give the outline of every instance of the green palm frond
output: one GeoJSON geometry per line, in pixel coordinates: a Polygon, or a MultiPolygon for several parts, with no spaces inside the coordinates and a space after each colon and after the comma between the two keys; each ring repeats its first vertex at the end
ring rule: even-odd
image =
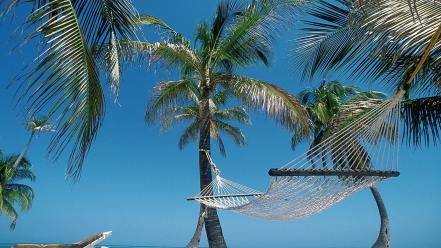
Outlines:
{"type": "Polygon", "coordinates": [[[292,131],[300,129],[307,133],[309,132],[310,121],[306,111],[297,99],[276,85],[251,78],[239,76],[240,75],[225,75],[221,77],[224,88],[232,89],[230,90],[249,107],[255,110],[261,110],[278,123],[292,131]]]}
{"type": "Polygon", "coordinates": [[[352,48],[352,44],[357,36],[358,28],[350,26],[348,18],[350,1],[338,0],[334,3],[323,0],[319,1],[312,1],[306,5],[305,12],[311,16],[313,20],[304,20],[305,27],[301,29],[302,35],[296,39],[297,46],[294,52],[294,60],[296,63],[296,67],[304,68],[302,76],[310,78],[320,72],[325,73],[337,63],[333,60],[342,59],[352,48]]]}
{"type": "MultiPolygon", "coordinates": [[[[299,47],[296,51],[296,59],[304,69],[304,75],[309,77],[321,73],[326,75],[327,71],[340,69],[352,77],[365,81],[380,79],[386,84],[391,85],[396,89],[405,78],[406,71],[411,70],[422,55],[426,46],[441,23],[441,12],[440,3],[436,1],[416,1],[410,5],[408,0],[384,0],[366,1],[362,4],[357,2],[341,1],[324,1],[313,2],[307,10],[312,20],[305,20],[306,28],[302,29],[304,34],[298,39],[299,47]],[[409,11],[409,6],[414,6],[415,11],[409,11]]],[[[413,87],[422,91],[439,91],[441,75],[439,71],[440,65],[440,46],[438,42],[425,65],[426,70],[421,70],[415,83],[420,83],[423,87],[413,87]]]]}
{"type": "Polygon", "coordinates": [[[180,80],[176,81],[169,81],[160,83],[156,86],[152,97],[146,109],[145,117],[146,123],[152,123],[157,120],[164,115],[168,111],[180,105],[177,103],[184,103],[189,101],[198,102],[198,90],[195,84],[188,80],[180,80]]]}
{"type": "Polygon", "coordinates": [[[186,68],[195,71],[199,70],[201,64],[195,52],[190,48],[185,45],[165,42],[165,41],[153,43],[138,41],[121,40],[118,43],[121,49],[121,55],[127,62],[145,62],[146,60],[150,63],[164,63],[177,66],[182,68],[186,68]]]}
{"type": "Polygon", "coordinates": [[[9,184],[5,186],[5,191],[7,191],[7,197],[6,195],[7,200],[14,204],[18,204],[20,207],[22,211],[29,210],[32,206],[32,201],[34,198],[34,193],[32,188],[26,185],[18,184],[9,184]]]}
{"type": "Polygon", "coordinates": [[[115,34],[112,32],[110,35],[110,44],[105,45],[104,54],[104,58],[102,58],[107,82],[110,84],[111,91],[114,95],[115,99],[115,102],[117,102],[119,98],[120,84],[120,80],[122,71],[122,67],[120,59],[120,50],[118,42],[117,42],[115,34]]]}
{"type": "Polygon", "coordinates": [[[220,135],[220,131],[217,126],[215,121],[211,120],[210,121],[210,134],[212,139],[214,139],[214,141],[218,143],[219,149],[222,156],[226,156],[226,153],[223,141],[222,140],[220,135]]]}
{"type": "Polygon", "coordinates": [[[143,15],[139,16],[139,23],[145,25],[151,25],[155,27],[160,28],[164,33],[167,38],[173,43],[179,43],[184,45],[187,47],[191,47],[191,44],[184,36],[173,29],[167,24],[164,21],[157,17],[153,16],[148,16],[143,15]]]}
{"type": "MultiPolygon", "coordinates": [[[[36,115],[44,112],[50,119],[56,119],[58,128],[51,140],[49,151],[56,159],[60,156],[67,146],[72,147],[68,162],[67,175],[74,179],[78,179],[86,156],[102,122],[105,107],[103,90],[101,85],[97,63],[95,55],[92,51],[92,47],[96,48],[114,45],[115,36],[126,39],[136,38],[137,26],[137,14],[129,0],[104,0],[96,1],[80,0],[76,1],[68,0],[54,0],[52,1],[38,1],[44,3],[31,13],[27,20],[28,27],[34,30],[29,34],[29,38],[38,38],[43,48],[32,69],[22,77],[22,83],[19,89],[22,93],[20,100],[26,99],[26,111],[32,115],[36,115]]],[[[116,92],[119,87],[119,78],[113,75],[111,84],[116,92]]],[[[111,56],[113,66],[117,65],[116,56],[111,56]]],[[[119,68],[115,68],[111,74],[116,75],[119,68]]]]}
{"type": "Polygon", "coordinates": [[[235,127],[225,122],[219,120],[215,120],[212,122],[214,122],[218,129],[226,134],[238,145],[245,145],[247,142],[245,137],[240,128],[235,127]]]}
{"type": "Polygon", "coordinates": [[[180,138],[178,144],[179,149],[183,150],[182,149],[191,141],[189,140],[196,140],[199,133],[199,122],[197,121],[195,121],[184,130],[183,133],[180,138]]]}
{"type": "Polygon", "coordinates": [[[239,13],[241,17],[232,25],[226,30],[223,28],[218,36],[220,39],[217,49],[213,51],[213,64],[219,64],[222,60],[231,61],[238,65],[248,65],[260,61],[267,65],[269,64],[269,57],[271,53],[271,48],[275,35],[280,32],[283,26],[288,24],[291,16],[300,1],[290,1],[254,1],[243,11],[239,13]]]}
{"type": "Polygon", "coordinates": [[[162,121],[160,127],[160,131],[163,132],[177,125],[187,121],[197,119],[199,116],[199,108],[196,106],[186,106],[182,107],[178,106],[167,109],[162,117],[162,121]]]}
{"type": "Polygon", "coordinates": [[[401,116],[403,123],[403,140],[406,144],[414,146],[428,145],[432,143],[437,144],[441,141],[441,96],[435,96],[433,97],[422,98],[404,101],[402,105],[402,111],[401,116]]]}
{"type": "Polygon", "coordinates": [[[249,116],[245,110],[246,109],[244,109],[240,107],[232,107],[234,108],[224,109],[218,110],[212,114],[212,118],[219,120],[226,121],[236,121],[242,124],[250,124],[250,120],[249,116]]]}
{"type": "Polygon", "coordinates": [[[14,230],[16,226],[18,215],[18,214],[11,203],[7,201],[3,201],[2,204],[2,213],[5,213],[8,218],[12,221],[10,225],[10,230],[14,230]]]}

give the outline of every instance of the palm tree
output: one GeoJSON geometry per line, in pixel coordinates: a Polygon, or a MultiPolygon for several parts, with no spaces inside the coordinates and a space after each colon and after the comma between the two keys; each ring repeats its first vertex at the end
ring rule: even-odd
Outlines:
{"type": "Polygon", "coordinates": [[[28,210],[31,208],[34,195],[32,188],[29,186],[20,182],[23,180],[35,181],[35,177],[31,170],[31,163],[25,158],[21,159],[17,167],[12,166],[17,160],[18,155],[5,155],[0,150],[0,214],[4,214],[11,219],[10,229],[13,230],[16,226],[18,215],[15,205],[18,205],[22,211],[28,210]]]}
{"type": "MultiPolygon", "coordinates": [[[[240,107],[225,108],[231,95],[228,91],[217,91],[209,98],[210,111],[209,118],[211,138],[218,143],[220,153],[226,157],[226,150],[221,136],[221,132],[227,135],[238,145],[245,145],[246,141],[245,137],[240,128],[233,126],[227,122],[235,122],[241,124],[249,124],[250,120],[246,110],[240,107]]],[[[165,131],[174,126],[184,123],[188,123],[178,142],[179,149],[183,149],[191,140],[196,141],[200,132],[201,116],[201,95],[196,84],[193,85],[179,94],[188,99],[188,105],[184,106],[175,105],[166,110],[161,120],[160,130],[165,131]]],[[[166,95],[169,88],[174,86],[174,82],[163,82],[155,87],[156,91],[147,108],[146,117],[154,115],[157,110],[155,106],[159,100],[166,95]]],[[[205,205],[201,205],[197,224],[194,235],[186,247],[189,248],[199,247],[200,239],[205,220],[207,210],[205,205]]]]}
{"type": "MultiPolygon", "coordinates": [[[[343,123],[347,123],[348,118],[341,118],[345,111],[344,106],[351,104],[352,110],[358,111],[365,107],[373,100],[384,100],[387,96],[381,92],[371,91],[359,91],[357,87],[351,86],[345,86],[337,81],[332,81],[327,83],[323,80],[318,88],[309,88],[300,92],[298,96],[301,102],[307,110],[312,121],[313,139],[311,143],[311,148],[314,147],[336,130],[342,127],[343,123]],[[360,104],[362,100],[364,104],[360,104]]],[[[386,209],[384,203],[380,194],[376,187],[372,186],[370,189],[373,195],[380,213],[381,225],[378,238],[373,247],[377,248],[390,246],[390,237],[389,222],[386,209]]],[[[293,149],[303,140],[310,137],[305,136],[300,133],[295,133],[292,138],[291,145],[293,149]]],[[[357,149],[361,149],[363,153],[367,153],[360,144],[357,149]]]]}
{"type": "MultiPolygon", "coordinates": [[[[280,28],[279,24],[284,22],[296,5],[297,1],[253,1],[249,6],[244,6],[238,2],[228,1],[221,1],[218,6],[216,13],[211,24],[202,21],[197,27],[194,46],[183,36],[164,23],[152,17],[141,17],[142,22],[162,28],[169,37],[167,40],[155,43],[124,40],[120,41],[121,51],[125,58],[135,62],[143,61],[147,58],[149,63],[165,63],[180,70],[180,79],[161,84],[164,88],[161,92],[161,98],[155,98],[154,103],[148,106],[156,111],[147,111],[147,122],[153,122],[166,116],[169,110],[176,106],[186,106],[186,101],[196,85],[199,96],[199,159],[200,189],[204,189],[212,180],[211,168],[205,151],[210,151],[212,131],[210,123],[210,100],[220,89],[231,92],[233,96],[247,107],[255,110],[262,109],[270,117],[292,131],[302,128],[303,132],[307,132],[309,126],[307,114],[295,97],[273,84],[237,74],[233,71],[237,68],[255,64],[259,62],[268,65],[272,42],[274,35],[280,28]]],[[[226,247],[220,223],[216,210],[208,208],[205,220],[205,227],[210,247],[226,247]]]]}
{"type": "Polygon", "coordinates": [[[26,128],[31,131],[31,134],[28,140],[28,141],[22,151],[13,165],[14,168],[17,168],[21,161],[24,157],[29,149],[32,141],[36,134],[42,132],[55,132],[54,126],[51,124],[46,124],[47,120],[45,119],[38,119],[34,117],[32,120],[26,123],[26,128]]]}
{"type": "MultiPolygon", "coordinates": [[[[439,110],[441,101],[441,49],[441,3],[436,1],[381,0],[369,1],[326,1],[322,0],[310,4],[306,11],[314,19],[305,21],[306,26],[303,30],[304,34],[298,39],[299,46],[296,50],[296,57],[298,62],[304,69],[303,76],[308,77],[334,70],[338,70],[364,81],[372,81],[379,80],[397,90],[402,90],[406,92],[401,111],[401,117],[404,128],[402,139],[407,145],[415,147],[439,143],[441,139],[441,114],[439,110]]],[[[389,225],[383,221],[388,219],[386,213],[381,211],[384,206],[382,201],[378,204],[382,219],[382,227],[389,225]]],[[[388,244],[381,241],[380,236],[387,231],[382,228],[375,247],[384,247],[388,244]]],[[[374,196],[377,201],[380,195],[373,191],[374,196]]]]}
{"type": "Polygon", "coordinates": [[[116,98],[120,87],[119,78],[120,68],[119,57],[117,53],[116,40],[120,38],[129,39],[136,39],[139,34],[139,27],[138,14],[130,0],[34,0],[30,1],[18,0],[0,0],[0,6],[5,14],[13,10],[21,3],[31,4],[32,8],[23,26],[28,33],[24,38],[25,43],[32,39],[37,43],[38,55],[27,71],[19,78],[18,93],[18,101],[24,104],[26,114],[32,116],[45,115],[59,127],[54,133],[49,146],[49,153],[57,159],[67,146],[72,147],[67,168],[67,175],[74,179],[78,179],[86,156],[94,140],[101,125],[105,111],[105,102],[100,72],[105,75],[116,98]]]}

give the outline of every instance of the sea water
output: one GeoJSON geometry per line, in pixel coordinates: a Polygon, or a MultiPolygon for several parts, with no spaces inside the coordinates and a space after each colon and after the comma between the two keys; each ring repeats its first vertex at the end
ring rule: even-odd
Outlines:
{"type": "MultiPolygon", "coordinates": [[[[98,245],[94,247],[97,248],[184,248],[182,247],[176,247],[158,246],[135,246],[117,245],[98,245]]],[[[9,248],[14,244],[0,244],[0,248],[9,248]]]]}

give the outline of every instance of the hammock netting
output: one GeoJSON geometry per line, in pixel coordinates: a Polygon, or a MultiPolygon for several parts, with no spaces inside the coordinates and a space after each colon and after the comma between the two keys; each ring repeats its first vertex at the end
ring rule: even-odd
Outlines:
{"type": "Polygon", "coordinates": [[[400,92],[389,101],[372,99],[359,101],[357,106],[352,105],[345,106],[341,113],[341,120],[336,122],[339,126],[329,128],[331,133],[320,142],[312,146],[309,150],[292,161],[279,168],[269,170],[271,181],[266,193],[236,183],[221,177],[217,174],[215,179],[197,195],[189,199],[198,201],[208,207],[235,211],[242,214],[270,220],[292,220],[311,215],[330,207],[356,192],[362,189],[373,186],[387,178],[398,176],[398,153],[400,114],[400,100],[404,92],[400,92]],[[338,130],[332,133],[333,129],[338,130]]]}

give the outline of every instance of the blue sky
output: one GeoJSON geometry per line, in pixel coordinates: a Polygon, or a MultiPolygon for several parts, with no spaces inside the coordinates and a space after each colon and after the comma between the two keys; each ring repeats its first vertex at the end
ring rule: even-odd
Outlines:
{"type": "MultiPolygon", "coordinates": [[[[109,101],[104,124],[86,162],[81,181],[72,185],[64,179],[66,157],[54,162],[45,155],[49,137],[42,135],[36,139],[28,155],[38,179],[33,185],[36,195],[32,210],[21,214],[15,232],[8,231],[8,220],[0,215],[0,243],[19,242],[72,242],[96,232],[111,230],[115,233],[106,243],[113,244],[183,246],[192,236],[199,208],[195,202],[186,202],[185,198],[197,193],[199,187],[196,144],[191,144],[181,152],[176,146],[182,127],[161,134],[156,126],[146,126],[143,120],[144,109],[151,90],[156,82],[172,77],[173,73],[149,71],[142,67],[125,69],[119,106],[109,101]]],[[[291,222],[265,221],[225,211],[219,211],[226,240],[231,247],[368,247],[375,241],[380,223],[374,200],[369,191],[365,190],[356,194],[334,207],[314,216],[291,222]]],[[[441,186],[439,162],[441,158],[439,148],[410,149],[403,147],[400,152],[400,177],[386,181],[379,186],[388,210],[392,228],[392,243],[394,247],[441,247],[439,232],[441,228],[441,198],[439,192],[441,186]]],[[[302,148],[294,152],[289,149],[290,134],[260,113],[252,113],[252,125],[243,127],[249,143],[246,147],[238,148],[231,141],[226,142],[228,158],[221,158],[216,150],[213,156],[226,178],[264,191],[269,181],[267,169],[282,165],[302,153],[302,148]]],[[[24,131],[22,110],[13,105],[13,90],[5,88],[32,58],[33,45],[20,49],[15,49],[19,32],[17,28],[22,18],[22,11],[18,10],[16,21],[4,20],[0,23],[0,58],[2,62],[0,87],[0,148],[7,152],[20,152],[29,134],[24,131]]],[[[203,19],[209,20],[214,13],[216,1],[195,0],[189,1],[170,0],[154,1],[140,1],[134,1],[141,13],[158,16],[188,37],[192,37],[196,24],[203,19]]],[[[242,73],[275,83],[294,93],[310,85],[299,80],[299,71],[292,67],[293,60],[287,55],[295,44],[291,41],[296,34],[292,31],[280,35],[270,69],[259,66],[245,69],[242,73]]],[[[348,84],[360,84],[347,80],[337,73],[327,76],[328,80],[339,79],[348,84]]],[[[378,85],[361,85],[365,88],[378,89],[378,85]]]]}

